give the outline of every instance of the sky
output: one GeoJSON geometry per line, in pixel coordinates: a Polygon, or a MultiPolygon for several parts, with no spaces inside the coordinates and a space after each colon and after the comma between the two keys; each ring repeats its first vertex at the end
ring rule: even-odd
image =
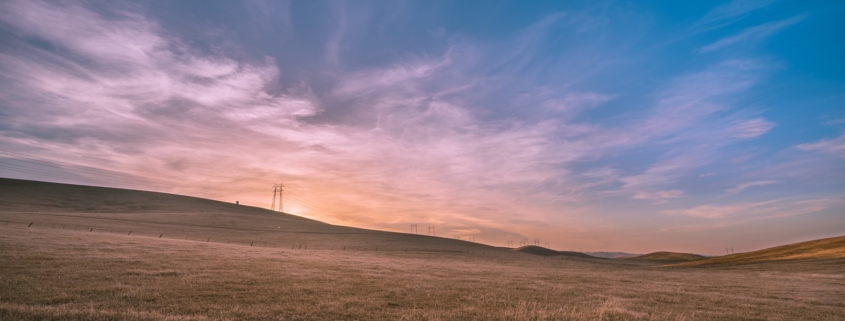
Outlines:
{"type": "Polygon", "coordinates": [[[334,224],[410,233],[412,223],[422,235],[433,225],[437,236],[467,239],[498,246],[536,241],[560,250],[649,252],[662,250],[717,255],[732,247],[739,253],[787,243],[841,235],[845,233],[845,58],[845,1],[721,1],[163,1],[102,2],[9,0],[0,2],[0,176],[177,193],[270,208],[274,183],[284,183],[284,211],[334,224]]]}

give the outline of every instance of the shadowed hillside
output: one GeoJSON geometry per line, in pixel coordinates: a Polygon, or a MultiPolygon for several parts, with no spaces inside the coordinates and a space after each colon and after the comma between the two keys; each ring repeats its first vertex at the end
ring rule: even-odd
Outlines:
{"type": "Polygon", "coordinates": [[[681,253],[673,252],[661,251],[633,257],[620,258],[624,260],[649,261],[654,262],[669,263],[684,262],[701,260],[708,258],[705,256],[688,253],[681,253]]]}
{"type": "Polygon", "coordinates": [[[41,182],[0,178],[0,220],[13,223],[26,224],[33,222],[33,227],[44,227],[101,232],[130,234],[134,236],[145,236],[238,244],[259,244],[277,247],[307,247],[311,249],[328,249],[337,248],[379,250],[412,250],[457,252],[497,250],[506,253],[510,251],[476,243],[446,238],[371,230],[333,225],[301,217],[260,208],[193,197],[153,192],[41,182]]]}
{"type": "Polygon", "coordinates": [[[779,262],[812,261],[822,260],[833,263],[845,263],[845,236],[836,237],[797,243],[769,248],[752,252],[734,254],[690,262],[674,264],[669,266],[676,267],[709,265],[726,265],[759,263],[770,262],[775,263],[779,262]]]}
{"type": "Polygon", "coordinates": [[[592,256],[578,252],[564,251],[558,251],[538,246],[523,246],[513,250],[516,251],[531,254],[545,256],[564,256],[584,258],[597,258],[592,256]]]}
{"type": "Polygon", "coordinates": [[[636,253],[618,252],[582,252],[589,255],[590,255],[594,257],[606,258],[615,259],[615,258],[632,257],[642,255],[641,253],[635,254],[636,253]]]}

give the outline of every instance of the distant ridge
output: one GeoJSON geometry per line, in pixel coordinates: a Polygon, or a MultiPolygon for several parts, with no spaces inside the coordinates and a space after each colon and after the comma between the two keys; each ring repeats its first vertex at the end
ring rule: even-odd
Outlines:
{"type": "Polygon", "coordinates": [[[513,250],[516,251],[531,254],[545,256],[564,256],[586,258],[597,258],[583,253],[568,251],[558,251],[538,246],[522,246],[513,250]]]}
{"type": "Polygon", "coordinates": [[[584,253],[595,257],[606,258],[611,258],[611,259],[627,257],[633,257],[641,255],[644,255],[641,253],[637,253],[617,252],[582,252],[584,253]]]}
{"type": "Polygon", "coordinates": [[[727,264],[741,264],[771,262],[780,262],[804,260],[840,260],[845,264],[845,236],[828,238],[778,246],[766,249],[751,252],[734,254],[706,259],[697,261],[680,263],[668,265],[674,267],[727,264]]]}
{"type": "Polygon", "coordinates": [[[680,262],[686,262],[707,259],[708,257],[696,254],[661,251],[662,252],[655,252],[643,255],[631,257],[625,257],[620,259],[629,260],[650,261],[671,263],[680,262]]]}

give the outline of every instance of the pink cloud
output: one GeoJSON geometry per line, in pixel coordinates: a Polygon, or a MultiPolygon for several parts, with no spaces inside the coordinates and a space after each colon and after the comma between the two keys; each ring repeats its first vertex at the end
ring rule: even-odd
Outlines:
{"type": "Polygon", "coordinates": [[[840,157],[845,157],[845,134],[835,138],[823,140],[815,143],[807,143],[798,145],[797,147],[802,150],[807,151],[819,151],[834,155],[840,157]]]}

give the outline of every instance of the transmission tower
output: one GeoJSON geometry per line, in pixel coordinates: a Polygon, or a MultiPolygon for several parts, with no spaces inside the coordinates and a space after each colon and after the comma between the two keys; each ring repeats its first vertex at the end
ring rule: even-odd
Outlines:
{"type": "Polygon", "coordinates": [[[283,189],[284,184],[278,183],[280,184],[274,184],[273,189],[274,187],[274,191],[273,199],[271,205],[271,210],[276,211],[276,195],[278,195],[278,199],[279,201],[278,206],[278,210],[279,212],[283,212],[283,193],[282,195],[283,189]]]}

